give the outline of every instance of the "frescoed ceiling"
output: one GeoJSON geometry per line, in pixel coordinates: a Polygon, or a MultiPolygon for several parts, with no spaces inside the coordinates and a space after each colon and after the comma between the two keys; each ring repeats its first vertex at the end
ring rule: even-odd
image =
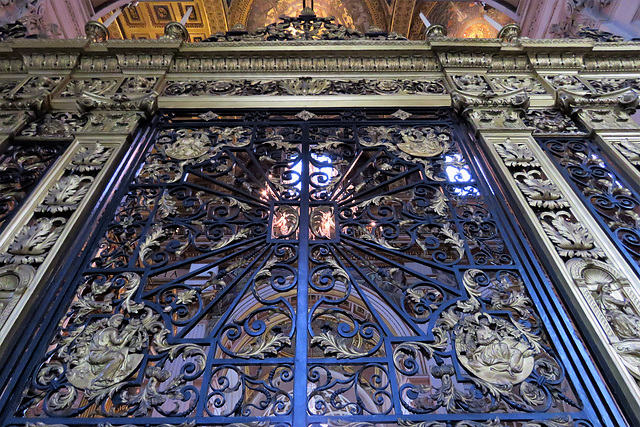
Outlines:
{"type": "MultiPolygon", "coordinates": [[[[180,21],[189,6],[195,8],[186,24],[192,42],[200,41],[212,34],[227,31],[240,24],[250,32],[277,21],[280,16],[299,16],[305,2],[309,7],[312,0],[173,0],[125,3],[121,0],[117,2],[124,11],[109,28],[111,38],[140,39],[154,39],[163,35],[165,25],[171,21],[180,21]]],[[[372,0],[313,0],[313,9],[318,16],[325,17],[333,16],[339,24],[364,32],[373,27],[395,32],[411,39],[424,39],[425,26],[420,16],[422,12],[431,23],[437,23],[447,26],[449,37],[496,37],[498,30],[485,19],[485,15],[502,25],[514,21],[504,13],[480,1],[372,0]]],[[[105,0],[93,0],[95,9],[114,10],[115,3],[105,0]]],[[[517,6],[519,0],[501,0],[509,11],[517,6]]],[[[105,22],[112,12],[101,14],[100,21],[105,22]]]]}
{"type": "Polygon", "coordinates": [[[499,31],[484,17],[487,16],[502,26],[516,21],[492,7],[484,5],[480,2],[425,1],[419,3],[414,10],[409,35],[409,39],[424,39],[425,27],[419,13],[423,14],[431,24],[440,24],[446,27],[448,37],[471,38],[495,38],[499,31]]]}
{"type": "MultiPolygon", "coordinates": [[[[188,7],[194,7],[186,23],[190,36],[190,42],[199,42],[213,33],[228,30],[224,0],[192,0],[190,1],[140,2],[124,7],[121,14],[114,23],[109,26],[110,38],[139,39],[156,39],[164,34],[164,28],[167,23],[173,21],[180,21],[186,12],[188,7]]],[[[112,13],[110,13],[101,18],[102,22],[106,21],[112,13]]]]}

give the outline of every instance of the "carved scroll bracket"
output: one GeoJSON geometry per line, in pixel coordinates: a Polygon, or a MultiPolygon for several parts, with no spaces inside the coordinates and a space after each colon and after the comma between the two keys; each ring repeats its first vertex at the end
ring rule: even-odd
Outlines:
{"type": "MultiPolygon", "coordinates": [[[[65,252],[64,248],[74,241],[73,234],[80,226],[83,215],[91,207],[125,148],[126,136],[121,134],[109,137],[76,139],[40,183],[39,187],[24,204],[0,238],[0,344],[10,336],[12,326],[21,320],[42,291],[51,270],[65,252]]],[[[101,122],[100,118],[88,117],[87,123],[101,122]]]]}
{"type": "Polygon", "coordinates": [[[451,94],[452,102],[452,107],[460,114],[467,118],[472,124],[476,130],[504,130],[527,129],[522,119],[523,112],[529,107],[530,98],[523,88],[515,91],[503,94],[497,94],[492,92],[476,93],[472,93],[455,90],[451,94]]]}
{"type": "Polygon", "coordinates": [[[521,213],[530,230],[528,234],[536,245],[547,255],[544,259],[555,283],[585,321],[586,335],[593,337],[594,344],[607,360],[605,369],[614,378],[619,378],[613,386],[618,387],[633,411],[638,414],[640,393],[640,358],[628,342],[631,337],[623,327],[636,331],[640,330],[640,305],[636,307],[636,301],[640,301],[640,280],[617,249],[533,138],[524,134],[505,137],[503,133],[481,131],[482,140],[514,197],[516,207],[521,213]],[[612,288],[625,288],[623,293],[613,294],[612,288]]]}
{"type": "Polygon", "coordinates": [[[451,95],[452,101],[452,106],[458,113],[463,114],[470,109],[485,108],[503,108],[528,109],[530,102],[530,98],[524,89],[520,89],[502,94],[497,94],[492,92],[474,93],[457,90],[452,91],[451,95]]]}
{"type": "Polygon", "coordinates": [[[123,111],[139,111],[151,116],[157,109],[157,103],[158,93],[154,91],[140,95],[131,95],[118,93],[108,97],[86,92],[77,100],[78,107],[80,111],[102,110],[123,111]]]}
{"type": "Polygon", "coordinates": [[[597,130],[640,129],[640,128],[630,117],[638,107],[639,103],[638,93],[628,88],[624,88],[604,94],[580,93],[560,88],[556,93],[556,106],[568,115],[575,114],[589,130],[597,130]]]}

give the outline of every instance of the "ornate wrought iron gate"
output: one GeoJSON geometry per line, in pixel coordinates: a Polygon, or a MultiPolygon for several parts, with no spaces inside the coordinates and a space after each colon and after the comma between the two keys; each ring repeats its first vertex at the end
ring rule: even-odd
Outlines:
{"type": "MultiPolygon", "coordinates": [[[[269,115],[165,114],[155,128],[142,163],[129,173],[130,178],[75,278],[77,291],[55,333],[43,336],[50,346],[36,358],[22,384],[23,396],[16,396],[7,425],[24,425],[26,421],[68,425],[129,424],[267,425],[544,426],[602,425],[611,422],[606,407],[611,404],[589,372],[593,368],[570,333],[571,327],[533,266],[487,180],[480,161],[447,111],[429,111],[407,117],[353,111],[334,114],[269,115]]],[[[513,163],[526,161],[512,152],[513,163]]]]}

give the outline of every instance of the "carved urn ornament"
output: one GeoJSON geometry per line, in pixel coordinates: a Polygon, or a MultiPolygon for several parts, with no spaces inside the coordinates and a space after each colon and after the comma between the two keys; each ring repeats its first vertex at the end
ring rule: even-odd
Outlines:
{"type": "Polygon", "coordinates": [[[514,23],[509,23],[502,28],[499,32],[497,37],[502,40],[506,42],[512,42],[516,39],[521,36],[521,30],[520,26],[514,23]]]}
{"type": "Polygon", "coordinates": [[[179,22],[174,21],[167,23],[164,29],[164,34],[163,38],[174,40],[178,40],[187,41],[189,40],[189,33],[185,25],[179,22]]]}
{"type": "Polygon", "coordinates": [[[447,35],[447,29],[443,25],[437,24],[432,24],[427,28],[426,33],[426,38],[429,39],[433,38],[446,37],[447,35]]]}
{"type": "Polygon", "coordinates": [[[109,32],[107,27],[101,23],[97,21],[90,21],[86,23],[85,28],[86,37],[90,40],[94,42],[105,42],[109,37],[109,32]]]}

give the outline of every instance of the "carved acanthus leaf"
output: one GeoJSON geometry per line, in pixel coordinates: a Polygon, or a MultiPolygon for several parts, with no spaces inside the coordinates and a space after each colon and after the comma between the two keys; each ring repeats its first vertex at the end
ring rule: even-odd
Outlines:
{"type": "Polygon", "coordinates": [[[252,358],[264,359],[268,355],[277,355],[280,349],[281,349],[285,346],[291,346],[291,339],[282,333],[270,333],[267,338],[259,337],[245,349],[235,353],[238,357],[247,359],[252,358]]]}
{"type": "Polygon", "coordinates": [[[74,210],[84,198],[88,192],[93,181],[93,177],[87,176],[70,175],[62,178],[54,184],[45,197],[43,204],[38,207],[36,211],[45,212],[58,212],[74,210]]]}
{"type": "Polygon", "coordinates": [[[589,231],[584,226],[577,222],[571,222],[572,215],[566,211],[558,212],[546,212],[541,215],[543,229],[555,246],[560,256],[569,257],[603,258],[605,254],[600,248],[596,247],[595,242],[589,231]],[[543,220],[549,220],[549,223],[543,220]]]}
{"type": "Polygon", "coordinates": [[[98,143],[93,146],[82,146],[74,156],[68,169],[77,172],[82,172],[93,171],[101,169],[106,161],[109,159],[112,149],[106,147],[98,143]]]}
{"type": "Polygon", "coordinates": [[[495,147],[499,155],[503,158],[504,162],[507,167],[518,167],[539,166],[539,162],[535,158],[530,148],[523,144],[507,142],[500,144],[496,144],[495,147]]]}
{"type": "Polygon", "coordinates": [[[514,174],[514,178],[523,178],[522,181],[516,181],[517,186],[523,193],[527,199],[530,206],[550,209],[568,208],[569,204],[555,184],[548,180],[540,178],[540,172],[536,171],[529,171],[514,174]]]}
{"type": "Polygon", "coordinates": [[[323,332],[312,338],[311,343],[313,345],[317,345],[322,348],[326,356],[334,356],[338,359],[363,357],[370,353],[367,351],[360,351],[352,347],[351,341],[345,338],[336,336],[336,334],[331,332],[323,332]]]}
{"type": "Polygon", "coordinates": [[[54,218],[41,218],[35,224],[23,226],[17,234],[7,251],[8,253],[0,255],[0,262],[9,263],[21,263],[28,264],[41,263],[44,261],[49,250],[56,242],[60,236],[63,230],[62,226],[66,223],[66,219],[59,217],[54,218]]]}

